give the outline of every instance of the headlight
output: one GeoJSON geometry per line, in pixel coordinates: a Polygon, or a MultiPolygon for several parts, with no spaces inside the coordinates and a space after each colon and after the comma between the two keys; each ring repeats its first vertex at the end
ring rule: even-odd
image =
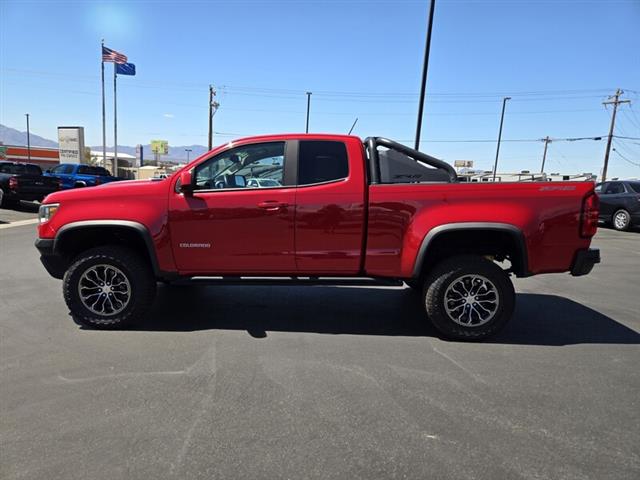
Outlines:
{"type": "Polygon", "coordinates": [[[44,204],[39,207],[38,217],[39,219],[39,223],[43,223],[49,221],[55,214],[59,208],[59,204],[44,204]]]}

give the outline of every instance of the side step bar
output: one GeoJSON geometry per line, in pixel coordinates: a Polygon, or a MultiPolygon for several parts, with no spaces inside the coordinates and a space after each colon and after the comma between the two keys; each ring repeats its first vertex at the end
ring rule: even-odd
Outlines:
{"type": "Polygon", "coordinates": [[[396,279],[365,277],[290,277],[223,276],[196,276],[171,282],[175,284],[192,284],[215,285],[260,285],[265,286],[280,285],[284,286],[299,285],[316,285],[339,286],[391,286],[398,287],[403,285],[402,280],[396,279]]]}

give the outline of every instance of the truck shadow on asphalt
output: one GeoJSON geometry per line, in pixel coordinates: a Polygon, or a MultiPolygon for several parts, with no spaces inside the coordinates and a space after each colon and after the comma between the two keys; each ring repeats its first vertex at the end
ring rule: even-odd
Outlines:
{"type": "MultiPolygon", "coordinates": [[[[310,287],[253,287],[217,286],[165,287],[159,287],[157,300],[149,315],[131,328],[135,330],[154,331],[245,330],[254,338],[266,338],[269,332],[301,332],[305,333],[429,337],[439,336],[423,313],[419,296],[409,289],[310,287]]],[[[521,293],[517,295],[516,308],[512,319],[505,329],[487,343],[556,346],[589,343],[622,344],[640,344],[640,334],[609,317],[571,300],[553,295],[521,293]]]]}

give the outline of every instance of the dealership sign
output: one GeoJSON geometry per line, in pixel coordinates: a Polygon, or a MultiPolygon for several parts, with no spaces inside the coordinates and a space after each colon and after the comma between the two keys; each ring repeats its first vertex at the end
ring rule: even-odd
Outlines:
{"type": "Polygon", "coordinates": [[[474,161],[470,160],[455,160],[454,163],[454,167],[457,168],[473,168],[474,161]]]}
{"type": "Polygon", "coordinates": [[[59,153],[60,163],[72,163],[77,164],[82,163],[85,148],[84,141],[84,127],[58,127],[58,133],[59,153]]]}
{"type": "Polygon", "coordinates": [[[163,154],[165,155],[169,153],[169,150],[168,141],[164,140],[152,140],[151,143],[151,151],[156,154],[163,154]]]}

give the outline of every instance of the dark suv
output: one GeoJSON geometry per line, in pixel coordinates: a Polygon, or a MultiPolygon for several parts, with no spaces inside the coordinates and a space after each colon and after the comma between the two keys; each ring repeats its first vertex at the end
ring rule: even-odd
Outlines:
{"type": "Polygon", "coordinates": [[[595,192],[599,195],[600,203],[600,207],[599,220],[609,223],[617,230],[627,230],[632,226],[636,226],[640,225],[640,181],[636,180],[632,181],[619,181],[615,180],[602,183],[596,186],[595,192]]]}

